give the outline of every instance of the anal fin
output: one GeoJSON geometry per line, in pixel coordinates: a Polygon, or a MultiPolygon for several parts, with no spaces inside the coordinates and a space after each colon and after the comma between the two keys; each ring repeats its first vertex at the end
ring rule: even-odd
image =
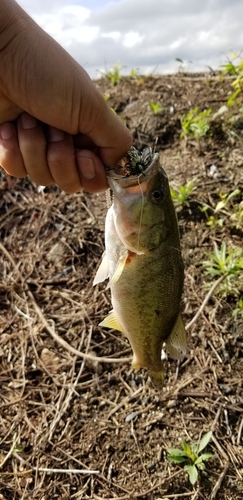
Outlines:
{"type": "Polygon", "coordinates": [[[122,332],[122,329],[118,321],[114,310],[111,310],[109,314],[105,317],[103,321],[99,323],[99,327],[100,326],[108,328],[115,329],[122,332]]]}

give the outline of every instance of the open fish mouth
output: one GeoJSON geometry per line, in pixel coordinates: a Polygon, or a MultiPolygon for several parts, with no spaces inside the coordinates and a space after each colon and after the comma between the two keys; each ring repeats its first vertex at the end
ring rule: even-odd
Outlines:
{"type": "Polygon", "coordinates": [[[158,153],[153,152],[152,148],[146,148],[144,151],[140,152],[134,147],[132,146],[115,170],[108,169],[107,172],[108,183],[110,179],[112,185],[112,181],[118,181],[120,187],[124,188],[137,185],[141,185],[145,181],[152,177],[158,171],[159,165],[159,157],[158,153]]]}

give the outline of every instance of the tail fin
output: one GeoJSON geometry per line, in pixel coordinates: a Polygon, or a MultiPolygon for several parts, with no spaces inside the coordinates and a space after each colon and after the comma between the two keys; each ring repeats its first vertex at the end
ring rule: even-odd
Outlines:
{"type": "Polygon", "coordinates": [[[159,369],[161,370],[149,370],[149,374],[152,382],[158,390],[159,388],[161,391],[164,385],[164,373],[163,369],[159,369]]]}

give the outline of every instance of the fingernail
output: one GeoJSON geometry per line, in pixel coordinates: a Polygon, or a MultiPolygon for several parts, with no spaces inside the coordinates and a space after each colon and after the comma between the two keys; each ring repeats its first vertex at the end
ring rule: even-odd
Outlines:
{"type": "Polygon", "coordinates": [[[23,113],[21,116],[21,120],[22,128],[25,129],[32,129],[36,127],[37,126],[37,122],[36,118],[26,113],[23,113]]]}
{"type": "Polygon", "coordinates": [[[95,177],[96,172],[95,171],[95,166],[93,160],[89,158],[83,156],[78,158],[81,172],[82,176],[87,179],[91,179],[95,177]]]}
{"type": "Polygon", "coordinates": [[[9,123],[2,123],[0,127],[0,135],[3,140],[10,140],[13,135],[13,126],[9,123]]]}
{"type": "Polygon", "coordinates": [[[62,141],[65,137],[65,132],[64,132],[61,130],[54,127],[49,127],[48,136],[50,141],[53,142],[57,142],[62,141]]]}

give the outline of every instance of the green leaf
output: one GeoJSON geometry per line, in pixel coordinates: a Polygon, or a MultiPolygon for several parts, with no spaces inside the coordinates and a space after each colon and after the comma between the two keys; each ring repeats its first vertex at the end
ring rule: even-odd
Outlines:
{"type": "Polygon", "coordinates": [[[195,465],[198,465],[200,463],[208,460],[214,456],[212,453],[204,453],[200,455],[195,462],[195,465]]]}
{"type": "Polygon", "coordinates": [[[190,446],[183,440],[182,439],[181,444],[183,449],[186,455],[190,458],[192,457],[192,451],[190,446]]]}
{"type": "Polygon", "coordinates": [[[19,445],[16,445],[13,451],[17,453],[20,453],[24,451],[24,445],[23,447],[20,443],[19,445]]]}
{"type": "Polygon", "coordinates": [[[202,463],[200,463],[196,465],[199,470],[205,470],[205,465],[203,461],[202,463]]]}
{"type": "Polygon", "coordinates": [[[188,459],[184,456],[176,455],[167,455],[167,459],[171,461],[171,462],[178,463],[178,464],[181,463],[185,462],[188,459]]]}
{"type": "Polygon", "coordinates": [[[212,431],[210,431],[205,434],[204,435],[201,439],[198,447],[198,452],[202,451],[208,444],[210,441],[212,437],[212,431]]]}
{"type": "Polygon", "coordinates": [[[218,111],[214,113],[213,118],[214,119],[215,119],[219,116],[223,114],[228,111],[228,107],[226,105],[222,105],[218,110],[218,111]]]}
{"type": "Polygon", "coordinates": [[[219,202],[218,202],[215,209],[215,213],[216,213],[226,206],[227,200],[223,200],[219,202]]]}
{"type": "Polygon", "coordinates": [[[184,469],[188,474],[190,482],[193,486],[195,484],[198,478],[198,473],[197,469],[195,465],[186,465],[185,464],[184,469]]]}
{"type": "Polygon", "coordinates": [[[168,454],[174,456],[172,455],[181,456],[186,456],[185,452],[181,449],[173,448],[168,448],[167,450],[168,454]]]}

